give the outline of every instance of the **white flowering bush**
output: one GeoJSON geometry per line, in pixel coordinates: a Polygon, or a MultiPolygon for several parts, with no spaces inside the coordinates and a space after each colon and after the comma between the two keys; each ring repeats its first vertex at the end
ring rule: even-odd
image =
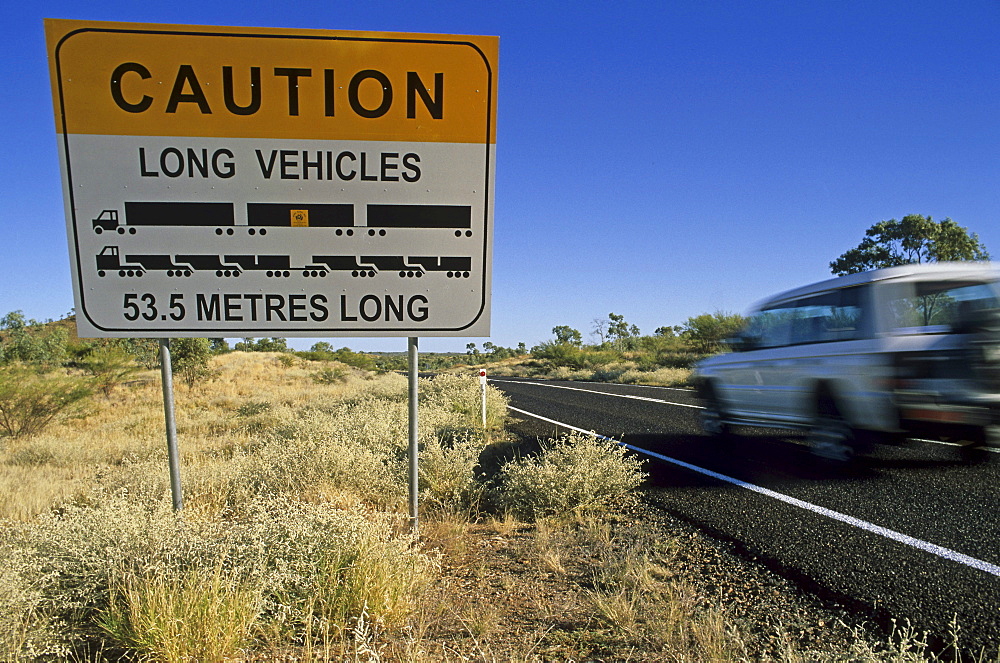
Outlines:
{"type": "Polygon", "coordinates": [[[613,498],[638,486],[646,476],[642,469],[642,461],[628,454],[626,449],[608,440],[592,435],[573,433],[545,444],[538,455],[513,460],[504,465],[501,475],[501,500],[505,508],[522,517],[536,519],[542,517],[598,508],[613,498]]]}
{"type": "Polygon", "coordinates": [[[468,431],[443,438],[435,437],[427,441],[420,450],[419,475],[420,497],[425,508],[436,509],[443,512],[471,514],[477,510],[486,488],[485,484],[477,474],[480,456],[484,448],[482,438],[468,431]]]}

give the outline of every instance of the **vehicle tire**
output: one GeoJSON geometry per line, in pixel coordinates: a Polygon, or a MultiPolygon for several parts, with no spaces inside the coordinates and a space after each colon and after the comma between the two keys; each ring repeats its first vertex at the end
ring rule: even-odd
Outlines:
{"type": "Polygon", "coordinates": [[[703,397],[703,408],[700,418],[700,424],[703,432],[711,437],[720,439],[729,437],[731,431],[730,426],[725,420],[721,405],[714,389],[707,388],[703,397]]]}
{"type": "Polygon", "coordinates": [[[855,454],[855,441],[853,432],[850,426],[840,413],[835,404],[829,398],[824,398],[818,404],[815,418],[807,438],[810,449],[815,456],[825,460],[840,463],[845,463],[851,461],[855,454]]]}

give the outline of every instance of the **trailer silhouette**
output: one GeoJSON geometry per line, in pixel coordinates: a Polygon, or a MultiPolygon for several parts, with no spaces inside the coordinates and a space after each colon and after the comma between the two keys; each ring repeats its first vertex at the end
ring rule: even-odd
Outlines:
{"type": "Polygon", "coordinates": [[[103,277],[109,272],[117,271],[120,277],[141,277],[147,271],[164,271],[169,276],[191,276],[195,269],[190,263],[176,262],[170,255],[149,254],[126,254],[122,262],[118,246],[105,246],[96,257],[98,276],[103,277]]]}
{"type": "Polygon", "coordinates": [[[208,202],[124,202],[125,210],[124,216],[120,216],[117,209],[103,210],[98,217],[91,221],[95,233],[111,232],[136,234],[137,227],[216,227],[216,234],[233,234],[235,223],[234,205],[230,203],[208,202]]]}

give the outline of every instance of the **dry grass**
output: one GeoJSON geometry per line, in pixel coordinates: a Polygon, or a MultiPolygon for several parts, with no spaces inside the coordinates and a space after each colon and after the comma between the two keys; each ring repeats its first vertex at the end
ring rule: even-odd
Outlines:
{"type": "MultiPolygon", "coordinates": [[[[213,359],[214,378],[193,388],[175,386],[186,510],[179,517],[170,510],[160,388],[155,372],[94,401],[83,416],[57,423],[44,434],[0,447],[0,659],[17,660],[54,659],[113,660],[122,655],[166,661],[287,660],[336,661],[740,660],[829,661],[935,660],[913,631],[902,631],[883,643],[859,633],[840,642],[849,655],[816,650],[794,632],[783,633],[779,644],[764,644],[676,569],[679,545],[669,534],[643,540],[602,511],[528,503],[527,490],[515,501],[520,511],[481,513],[486,496],[499,488],[479,483],[477,456],[492,440],[502,440],[506,402],[497,390],[489,390],[489,428],[479,427],[478,382],[467,378],[442,378],[421,386],[421,427],[426,465],[421,541],[407,535],[405,511],[406,380],[397,374],[374,375],[336,365],[337,380],[316,380],[318,365],[262,353],[234,353],[213,359]],[[513,515],[559,514],[530,525],[513,515]]],[[[583,464],[595,468],[608,457],[582,454],[583,464]]],[[[543,484],[568,485],[563,475],[552,473],[543,484]]]]}

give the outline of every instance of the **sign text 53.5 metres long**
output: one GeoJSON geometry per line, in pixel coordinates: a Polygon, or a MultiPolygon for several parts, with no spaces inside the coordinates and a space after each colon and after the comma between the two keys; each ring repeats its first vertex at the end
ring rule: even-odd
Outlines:
{"type": "Polygon", "coordinates": [[[131,24],[48,20],[46,26],[78,324],[82,336],[484,336],[489,335],[498,39],[494,37],[131,24]]]}

